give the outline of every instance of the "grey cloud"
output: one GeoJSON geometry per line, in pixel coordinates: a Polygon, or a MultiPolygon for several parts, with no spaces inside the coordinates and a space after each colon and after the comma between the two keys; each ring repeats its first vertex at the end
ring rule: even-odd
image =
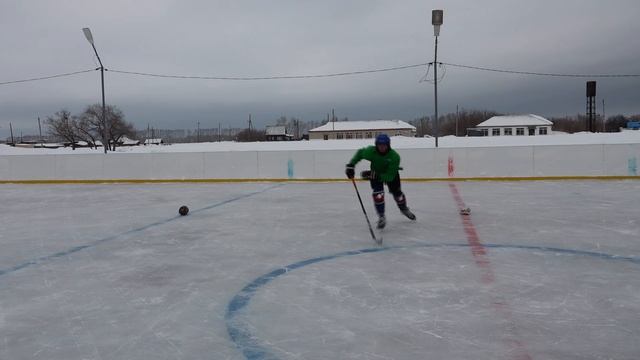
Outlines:
{"type": "MultiPolygon", "coordinates": [[[[0,61],[0,81],[4,81],[92,68],[98,66],[80,28],[90,26],[100,55],[109,69],[185,75],[245,76],[316,74],[376,68],[432,61],[434,36],[430,21],[430,9],[443,8],[446,15],[440,38],[439,61],[540,72],[640,73],[640,48],[636,39],[640,26],[636,18],[640,8],[638,1],[513,1],[509,0],[435,2],[418,0],[394,1],[182,1],[154,0],[105,2],[73,0],[61,2],[0,2],[0,45],[4,51],[0,61]]],[[[248,112],[255,114],[258,124],[266,124],[281,115],[296,116],[308,120],[320,120],[334,106],[341,116],[353,119],[396,118],[408,120],[433,113],[433,89],[429,83],[418,83],[426,69],[414,69],[395,72],[329,79],[244,82],[156,79],[106,72],[107,102],[118,105],[137,126],[192,127],[199,121],[221,122],[244,127],[248,112]]],[[[584,82],[589,79],[555,79],[486,73],[449,67],[441,85],[440,112],[455,111],[455,106],[489,109],[504,112],[533,112],[548,116],[584,113],[584,82]]],[[[75,111],[100,100],[98,72],[74,77],[0,87],[0,139],[8,136],[8,122],[26,132],[35,130],[35,118],[50,115],[63,107],[75,111]]],[[[598,79],[598,100],[606,99],[608,113],[639,113],[640,79],[598,79]]]]}

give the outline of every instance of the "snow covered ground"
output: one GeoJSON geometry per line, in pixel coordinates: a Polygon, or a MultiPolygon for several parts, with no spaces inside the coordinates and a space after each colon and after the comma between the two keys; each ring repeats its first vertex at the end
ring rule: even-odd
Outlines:
{"type": "MultiPolygon", "coordinates": [[[[388,226],[384,233],[384,246],[378,247],[371,240],[351,183],[72,185],[0,185],[0,359],[565,359],[640,359],[640,212],[638,208],[639,181],[566,181],[562,182],[519,182],[407,183],[402,186],[419,221],[408,221],[388,202],[388,226]],[[179,217],[176,210],[185,203],[191,209],[189,216],[179,217]],[[460,216],[457,210],[464,205],[472,208],[471,217],[460,216]]],[[[367,183],[358,183],[369,214],[374,214],[367,183]]]]}
{"type": "MultiPolygon", "coordinates": [[[[617,133],[584,133],[538,136],[507,136],[485,137],[463,137],[447,136],[439,139],[439,147],[448,148],[512,146],[561,145],[619,144],[640,144],[640,131],[628,131],[617,133]]],[[[250,151],[268,151],[317,150],[350,150],[373,144],[373,139],[355,139],[351,140],[335,140],[327,141],[321,140],[282,142],[254,142],[250,143],[220,142],[124,147],[118,148],[116,152],[135,153],[181,152],[250,151]]],[[[84,148],[73,150],[69,148],[49,149],[38,148],[40,149],[11,147],[7,145],[0,145],[0,155],[51,154],[84,154],[88,153],[101,154],[103,149],[96,150],[84,148]]],[[[435,139],[428,138],[392,137],[392,146],[398,149],[435,148],[435,139]]]]}

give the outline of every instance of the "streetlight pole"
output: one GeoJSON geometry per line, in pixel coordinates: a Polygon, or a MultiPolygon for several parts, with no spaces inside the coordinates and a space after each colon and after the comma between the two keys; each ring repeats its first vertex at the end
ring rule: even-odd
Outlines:
{"type": "Polygon", "coordinates": [[[434,90],[435,112],[435,147],[438,147],[439,128],[438,111],[438,104],[437,81],[438,83],[437,70],[438,66],[437,59],[438,38],[440,31],[440,27],[443,23],[443,10],[432,10],[432,24],[434,27],[435,44],[434,63],[433,61],[434,69],[434,90]]]}
{"type": "Polygon", "coordinates": [[[459,114],[459,107],[460,106],[456,105],[456,138],[458,135],[458,130],[459,114]]]}
{"type": "Polygon", "coordinates": [[[86,38],[91,45],[99,62],[100,66],[101,76],[102,104],[102,122],[103,128],[102,135],[102,139],[105,155],[107,152],[107,143],[106,128],[107,124],[106,117],[105,91],[104,84],[104,67],[98,54],[95,46],[91,31],[89,28],[82,28],[83,32],[86,38]]]}

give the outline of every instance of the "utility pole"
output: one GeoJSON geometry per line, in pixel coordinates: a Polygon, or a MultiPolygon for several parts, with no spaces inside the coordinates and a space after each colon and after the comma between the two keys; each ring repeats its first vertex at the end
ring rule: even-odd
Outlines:
{"type": "Polygon", "coordinates": [[[9,125],[10,123],[10,129],[11,139],[11,143],[12,143],[14,147],[15,145],[15,144],[13,132],[12,128],[12,124],[10,121],[9,125]]]}
{"type": "Polygon", "coordinates": [[[602,132],[605,132],[606,130],[606,125],[605,108],[605,101],[606,100],[602,99],[602,132]]]}
{"type": "Polygon", "coordinates": [[[458,130],[459,114],[459,107],[460,106],[456,105],[456,137],[458,137],[458,130]]]}
{"type": "Polygon", "coordinates": [[[252,139],[252,123],[251,114],[249,114],[248,125],[249,129],[248,136],[248,141],[251,141],[252,139]]]}
{"type": "Polygon", "coordinates": [[[200,141],[200,123],[198,120],[197,125],[197,143],[201,142],[200,141]]]}
{"type": "Polygon", "coordinates": [[[221,124],[219,121],[218,132],[218,142],[221,142],[221,124]]]}
{"type": "Polygon", "coordinates": [[[39,129],[40,141],[42,147],[43,142],[42,133],[40,117],[38,117],[38,121],[39,129]]]}

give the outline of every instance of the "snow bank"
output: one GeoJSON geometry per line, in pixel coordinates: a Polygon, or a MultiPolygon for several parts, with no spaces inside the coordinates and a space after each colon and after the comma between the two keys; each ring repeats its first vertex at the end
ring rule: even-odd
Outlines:
{"type": "MultiPolygon", "coordinates": [[[[255,142],[249,143],[227,142],[219,142],[123,147],[117,149],[117,153],[155,153],[245,151],[287,151],[310,150],[354,150],[373,143],[373,139],[353,139],[351,140],[321,140],[278,142],[255,142]]],[[[584,133],[538,136],[504,136],[482,137],[463,137],[447,136],[439,139],[439,148],[451,148],[521,146],[565,145],[573,145],[636,144],[640,143],[640,131],[632,132],[608,133],[584,133]]],[[[0,145],[0,155],[30,155],[53,154],[103,154],[101,147],[97,150],[85,148],[73,150],[69,148],[48,149],[16,148],[5,145],[0,145]]],[[[397,136],[392,138],[392,147],[398,149],[435,149],[435,138],[414,138],[397,136]]]]}

